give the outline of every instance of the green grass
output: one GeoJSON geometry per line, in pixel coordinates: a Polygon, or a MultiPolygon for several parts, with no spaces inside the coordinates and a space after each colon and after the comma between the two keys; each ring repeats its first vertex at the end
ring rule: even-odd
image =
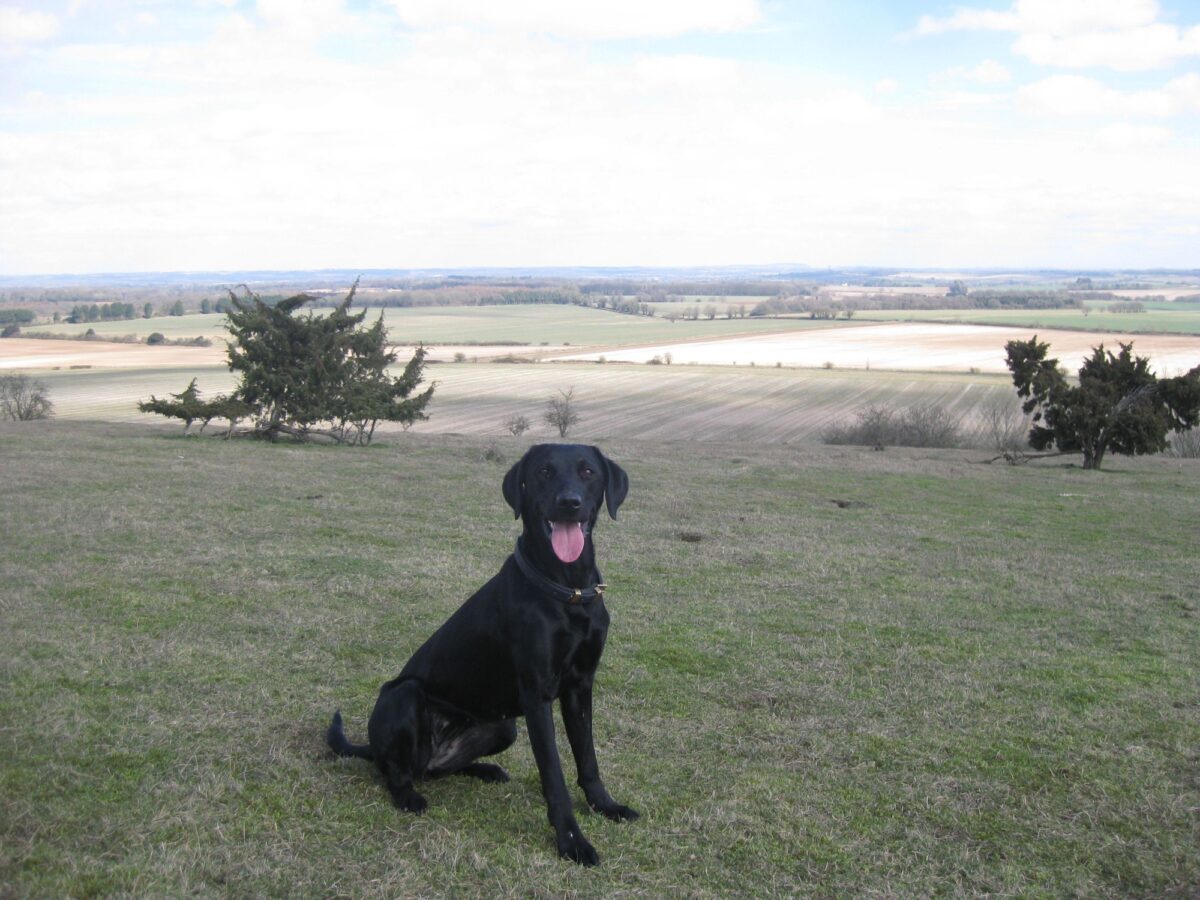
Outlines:
{"type": "Polygon", "coordinates": [[[806,320],[723,319],[671,322],[661,317],[636,316],[567,305],[501,306],[385,309],[385,322],[392,340],[410,343],[480,343],[513,341],[539,346],[622,346],[709,337],[716,338],[804,329],[830,325],[806,320]]]}
{"type": "MultiPolygon", "coordinates": [[[[396,308],[383,309],[389,336],[395,342],[441,344],[468,343],[517,343],[536,346],[618,346],[707,337],[721,338],[731,336],[824,327],[831,324],[807,320],[725,319],[669,322],[665,318],[633,316],[568,305],[536,304],[530,305],[396,308]]],[[[32,326],[27,330],[69,335],[82,334],[92,327],[99,336],[135,334],[143,338],[156,330],[169,338],[204,336],[214,340],[227,338],[224,315],[216,314],[179,316],[67,325],[32,326]]],[[[375,308],[367,314],[372,322],[379,312],[375,308]]]]}
{"type": "Polygon", "coordinates": [[[0,687],[0,894],[16,896],[861,896],[994,895],[1120,897],[1194,896],[1200,886],[1200,668],[1200,560],[1195,552],[1196,462],[1117,459],[1099,474],[1061,466],[979,466],[966,454],[615,439],[604,447],[631,472],[632,491],[619,519],[597,529],[614,624],[597,684],[597,751],[613,795],[644,813],[624,826],[581,812],[581,825],[603,857],[599,870],[557,861],[525,735],[500,758],[514,776],[506,786],[455,778],[426,785],[431,811],[421,819],[396,812],[366,763],[331,759],[320,739],[330,711],[339,706],[359,739],[379,684],[508,554],[516,528],[498,486],[520,446],[499,441],[504,463],[488,459],[483,439],[409,434],[361,451],[181,438],[169,430],[69,422],[0,425],[5,491],[0,513],[4,638],[0,687]]]}
{"type": "Polygon", "coordinates": [[[120,320],[73,324],[69,323],[47,323],[28,326],[25,331],[70,336],[85,334],[90,328],[99,338],[132,335],[143,339],[155,332],[159,332],[169,339],[204,337],[214,341],[228,339],[225,314],[190,314],[182,316],[167,316],[144,319],[120,320]]]}
{"type": "Polygon", "coordinates": [[[1129,314],[1100,312],[1107,304],[1101,304],[1086,316],[1079,309],[1035,310],[956,310],[894,310],[862,311],[855,314],[854,321],[902,321],[937,322],[1041,328],[1065,328],[1074,330],[1200,335],[1200,309],[1195,305],[1146,302],[1147,312],[1129,314]]]}

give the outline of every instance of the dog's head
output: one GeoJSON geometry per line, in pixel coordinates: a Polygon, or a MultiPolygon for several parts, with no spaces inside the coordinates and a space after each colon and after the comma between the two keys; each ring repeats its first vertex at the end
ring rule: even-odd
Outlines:
{"type": "Polygon", "coordinates": [[[623,469],[608,458],[596,447],[585,445],[539,444],[531,447],[506,475],[503,482],[503,495],[517,517],[523,517],[525,534],[537,544],[547,546],[561,563],[570,564],[579,559],[588,543],[602,503],[606,504],[609,515],[614,518],[628,491],[628,478],[623,469]]]}

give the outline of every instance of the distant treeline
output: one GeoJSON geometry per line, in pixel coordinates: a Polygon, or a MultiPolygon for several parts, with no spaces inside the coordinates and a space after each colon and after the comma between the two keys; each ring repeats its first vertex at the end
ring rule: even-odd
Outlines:
{"type": "Polygon", "coordinates": [[[133,304],[115,302],[103,304],[78,304],[74,306],[67,320],[74,323],[134,319],[139,315],[133,304]]]}
{"type": "MultiPolygon", "coordinates": [[[[784,284],[774,281],[738,280],[673,281],[666,283],[621,279],[611,279],[585,282],[580,284],[578,289],[582,294],[661,295],[665,301],[670,295],[733,296],[772,296],[797,293],[798,289],[793,284],[784,284]]],[[[807,289],[801,288],[799,292],[807,293],[807,289]]]]}
{"type": "Polygon", "coordinates": [[[433,290],[405,291],[394,293],[361,292],[360,305],[370,307],[405,308],[435,306],[515,305],[520,304],[579,304],[585,302],[576,289],[533,289],[527,288],[516,290],[465,289],[461,287],[433,290]]]}
{"type": "Polygon", "coordinates": [[[33,322],[35,318],[35,313],[31,310],[19,308],[13,308],[11,309],[0,309],[0,325],[25,325],[33,322]]]}
{"type": "MultiPolygon", "coordinates": [[[[759,303],[749,312],[752,317],[771,316],[787,314],[808,314],[818,318],[832,318],[841,313],[849,314],[858,311],[898,310],[991,309],[1046,309],[1079,308],[1081,303],[1077,296],[1064,291],[983,290],[957,295],[900,294],[875,294],[833,298],[827,295],[774,298],[759,303]]],[[[1120,299],[1108,294],[1103,296],[1109,299],[1120,299]]]]}

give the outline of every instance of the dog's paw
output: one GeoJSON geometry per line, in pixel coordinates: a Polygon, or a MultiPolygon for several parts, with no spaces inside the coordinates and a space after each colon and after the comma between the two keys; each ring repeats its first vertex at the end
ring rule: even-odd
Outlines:
{"type": "Polygon", "coordinates": [[[394,790],[392,794],[395,805],[402,810],[420,815],[424,813],[429,805],[425,797],[411,788],[407,789],[394,790]]]}
{"type": "Polygon", "coordinates": [[[614,802],[602,804],[591,804],[593,810],[601,814],[612,821],[633,821],[639,818],[640,814],[631,808],[614,802]]]}
{"type": "Polygon", "coordinates": [[[577,831],[568,831],[557,840],[558,855],[586,867],[596,866],[599,862],[599,856],[591,844],[577,831]]]}
{"type": "Polygon", "coordinates": [[[504,783],[510,780],[508,773],[501,767],[497,765],[484,763],[474,763],[463,768],[459,773],[477,778],[486,783],[504,783]]]}

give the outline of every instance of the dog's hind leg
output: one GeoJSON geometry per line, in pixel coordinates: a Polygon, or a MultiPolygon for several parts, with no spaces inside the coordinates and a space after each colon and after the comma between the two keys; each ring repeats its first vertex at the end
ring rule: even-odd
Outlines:
{"type": "Polygon", "coordinates": [[[489,783],[507,782],[509,777],[506,771],[498,765],[474,762],[480,757],[498,754],[513,744],[516,738],[516,726],[514,720],[509,719],[498,722],[475,725],[436,748],[430,763],[429,774],[433,777],[457,774],[472,776],[489,783]]]}
{"type": "Polygon", "coordinates": [[[413,788],[414,781],[424,773],[428,758],[430,737],[425,723],[426,715],[424,696],[419,685],[413,681],[404,681],[389,688],[382,694],[373,712],[368,726],[371,746],[375,751],[375,760],[396,806],[404,810],[420,814],[427,808],[427,800],[413,788]]]}

